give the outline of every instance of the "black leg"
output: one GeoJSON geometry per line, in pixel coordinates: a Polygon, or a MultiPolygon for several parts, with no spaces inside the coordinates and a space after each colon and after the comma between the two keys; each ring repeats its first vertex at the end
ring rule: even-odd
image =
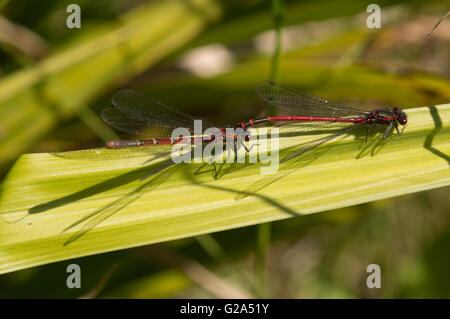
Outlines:
{"type": "Polygon", "coordinates": [[[400,137],[401,134],[398,128],[397,122],[395,120],[394,122],[395,128],[397,132],[397,133],[400,137]]]}
{"type": "Polygon", "coordinates": [[[386,139],[387,137],[387,136],[391,130],[393,126],[392,122],[390,123],[389,124],[383,136],[383,139],[386,139]]]}
{"type": "Polygon", "coordinates": [[[241,139],[237,139],[242,146],[243,146],[247,153],[248,152],[249,154],[250,151],[242,141],[241,139]]]}
{"type": "Polygon", "coordinates": [[[215,161],[216,157],[220,154],[216,154],[208,161],[213,167],[214,171],[213,178],[216,179],[217,179],[217,168],[214,161],[215,161]]]}

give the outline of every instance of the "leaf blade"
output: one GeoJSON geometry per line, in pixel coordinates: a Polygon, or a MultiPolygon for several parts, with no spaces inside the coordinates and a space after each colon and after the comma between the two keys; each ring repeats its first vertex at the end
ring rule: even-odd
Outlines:
{"type": "MultiPolygon", "coordinates": [[[[332,148],[303,168],[290,167],[278,173],[286,176],[244,199],[236,201],[235,196],[245,191],[248,185],[261,178],[258,165],[229,168],[222,178],[214,180],[210,171],[203,174],[197,173],[199,165],[192,164],[176,171],[151,191],[142,193],[138,198],[65,247],[65,242],[79,230],[75,227],[63,233],[65,228],[96,210],[139,188],[143,183],[140,178],[163,163],[164,158],[158,158],[147,167],[142,167],[142,158],[128,158],[121,161],[108,162],[83,160],[69,160],[47,154],[29,154],[21,157],[3,183],[0,201],[0,216],[7,214],[25,215],[14,223],[0,222],[0,274],[56,261],[186,237],[338,208],[444,186],[450,184],[449,156],[450,150],[450,105],[441,105],[437,107],[408,109],[409,124],[402,137],[394,136],[383,144],[377,138],[373,144],[365,145],[361,138],[350,136],[338,141],[330,142],[332,148]],[[32,207],[60,199],[60,203],[34,214],[28,213],[32,207]]],[[[281,152],[304,137],[286,137],[280,139],[281,152]]]]}

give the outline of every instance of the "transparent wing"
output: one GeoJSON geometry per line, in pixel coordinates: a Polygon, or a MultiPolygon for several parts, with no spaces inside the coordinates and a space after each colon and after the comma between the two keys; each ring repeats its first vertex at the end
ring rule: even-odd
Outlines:
{"type": "Polygon", "coordinates": [[[147,146],[124,148],[119,149],[99,148],[81,150],[64,152],[57,152],[51,153],[51,155],[62,158],[72,160],[85,160],[94,161],[117,160],[143,157],[147,162],[159,158],[170,153],[172,145],[153,145],[151,146],[147,146]]]}
{"type": "Polygon", "coordinates": [[[256,91],[262,100],[276,108],[279,115],[306,116],[316,116],[339,117],[363,116],[369,112],[354,109],[349,107],[343,107],[334,105],[327,100],[289,87],[283,86],[274,82],[267,81],[262,83],[256,87],[256,91]]]}
{"type": "MultiPolygon", "coordinates": [[[[102,117],[105,122],[112,127],[123,132],[133,135],[139,135],[153,137],[169,137],[173,129],[177,127],[186,127],[185,125],[171,126],[174,123],[166,123],[165,125],[161,123],[157,123],[150,121],[146,122],[132,118],[119,110],[112,107],[110,107],[103,110],[101,114],[102,117]]],[[[186,128],[190,130],[190,126],[186,128]]],[[[184,122],[179,124],[185,124],[184,122]]]]}
{"type": "Polygon", "coordinates": [[[123,90],[116,93],[112,98],[113,106],[119,110],[122,113],[134,120],[151,124],[156,125],[174,127],[191,127],[193,124],[194,118],[187,114],[166,105],[145,95],[129,90],[123,90]]]}
{"type": "Polygon", "coordinates": [[[334,132],[322,138],[317,139],[308,143],[305,143],[295,147],[292,151],[281,159],[280,163],[288,161],[305,153],[315,148],[320,145],[324,144],[338,137],[351,132],[363,124],[356,124],[334,132]]]}
{"type": "MultiPolygon", "coordinates": [[[[129,90],[124,90],[116,93],[112,98],[113,107],[107,108],[103,111],[101,115],[104,121],[111,126],[121,131],[134,135],[142,135],[154,137],[169,137],[173,129],[180,127],[186,128],[193,133],[194,117],[166,105],[145,95],[129,90]]],[[[208,127],[214,127],[209,122],[202,120],[202,125],[204,129],[208,127]]]]}

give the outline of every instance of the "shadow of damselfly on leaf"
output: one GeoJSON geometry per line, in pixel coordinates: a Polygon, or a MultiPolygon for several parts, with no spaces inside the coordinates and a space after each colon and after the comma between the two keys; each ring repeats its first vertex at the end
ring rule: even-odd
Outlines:
{"type": "Polygon", "coordinates": [[[66,152],[54,153],[51,154],[64,160],[87,161],[104,161],[106,166],[115,160],[137,159],[142,167],[114,177],[105,179],[98,183],[66,196],[34,206],[28,210],[28,214],[36,214],[41,213],[76,202],[136,181],[141,184],[134,189],[108,204],[96,210],[70,225],[63,230],[63,233],[80,227],[76,232],[71,235],[64,245],[70,244],[85,234],[103,221],[110,217],[136,200],[144,194],[156,188],[168,180],[176,170],[180,168],[180,165],[175,165],[170,158],[164,160],[170,153],[170,148],[166,147],[155,147],[145,148],[139,148],[114,150],[103,148],[66,152]]]}
{"type": "MultiPolygon", "coordinates": [[[[62,233],[76,231],[65,241],[64,246],[69,245],[87,233],[101,223],[137,200],[145,194],[159,187],[170,179],[180,168],[198,170],[197,166],[201,166],[201,164],[174,163],[170,155],[173,146],[167,145],[166,146],[134,148],[109,149],[105,148],[66,152],[56,153],[51,154],[64,160],[85,161],[104,161],[107,168],[111,161],[137,159],[137,162],[143,166],[120,175],[110,178],[101,181],[84,189],[63,197],[34,206],[28,210],[28,214],[36,214],[46,212],[93,196],[134,182],[140,183],[135,188],[110,203],[99,208],[74,222],[65,228],[62,233]]],[[[218,174],[215,171],[215,165],[207,164],[213,169],[211,172],[211,179],[218,174]]]]}

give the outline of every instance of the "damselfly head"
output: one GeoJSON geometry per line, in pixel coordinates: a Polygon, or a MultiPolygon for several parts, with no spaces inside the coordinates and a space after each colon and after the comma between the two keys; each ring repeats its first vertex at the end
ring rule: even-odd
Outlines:
{"type": "Polygon", "coordinates": [[[393,108],[393,113],[396,120],[402,125],[406,125],[407,123],[407,116],[400,108],[396,107],[393,108]]]}

